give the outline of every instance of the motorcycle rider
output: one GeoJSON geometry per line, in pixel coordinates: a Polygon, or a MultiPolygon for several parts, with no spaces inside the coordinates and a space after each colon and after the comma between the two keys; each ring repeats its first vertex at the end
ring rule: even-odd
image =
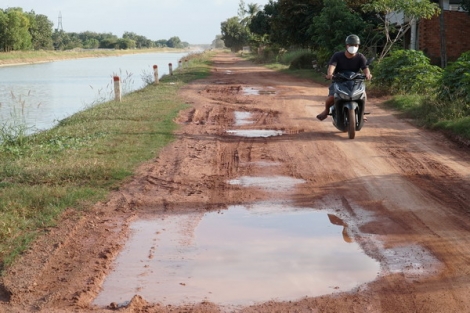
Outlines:
{"type": "MultiPolygon", "coordinates": [[[[364,55],[358,52],[360,41],[359,36],[352,34],[347,36],[345,41],[346,49],[347,50],[334,53],[329,62],[327,73],[325,78],[330,81],[335,73],[345,71],[349,71],[358,72],[362,70],[367,80],[371,80],[372,76],[368,67],[366,59],[364,55]]],[[[316,116],[318,120],[323,121],[328,116],[330,108],[334,103],[334,84],[332,83],[329,87],[329,93],[325,103],[325,110],[316,116]]]]}

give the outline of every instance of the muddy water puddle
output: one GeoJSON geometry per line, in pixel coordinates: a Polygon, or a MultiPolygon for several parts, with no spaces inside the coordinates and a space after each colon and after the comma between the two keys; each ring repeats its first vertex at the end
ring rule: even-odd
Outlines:
{"type": "Polygon", "coordinates": [[[250,112],[236,111],[235,113],[234,111],[235,119],[235,126],[240,126],[253,124],[254,123],[253,118],[253,114],[250,112]]]}
{"type": "Polygon", "coordinates": [[[280,130],[227,130],[227,133],[231,135],[242,137],[256,138],[261,137],[269,137],[280,136],[284,134],[284,131],[280,130]]]}
{"type": "Polygon", "coordinates": [[[250,96],[255,95],[253,96],[264,95],[275,95],[276,93],[276,91],[274,87],[259,88],[257,87],[244,87],[242,90],[244,95],[250,96]]]}
{"type": "Polygon", "coordinates": [[[228,183],[232,185],[238,185],[244,187],[253,187],[265,189],[271,191],[288,191],[292,189],[299,184],[305,183],[305,180],[299,179],[294,178],[286,176],[245,176],[235,179],[229,180],[228,183]]]}
{"type": "Polygon", "coordinates": [[[93,303],[99,306],[105,306],[113,302],[123,304],[137,294],[149,302],[176,305],[210,301],[225,307],[243,306],[271,300],[294,300],[307,296],[315,296],[349,290],[361,284],[375,279],[380,269],[379,263],[364,254],[359,245],[349,240],[346,229],[339,219],[312,209],[291,207],[287,204],[266,202],[248,206],[231,206],[225,211],[166,216],[158,219],[136,221],[131,226],[132,234],[124,249],[115,262],[113,271],[104,282],[103,289],[93,303]]]}

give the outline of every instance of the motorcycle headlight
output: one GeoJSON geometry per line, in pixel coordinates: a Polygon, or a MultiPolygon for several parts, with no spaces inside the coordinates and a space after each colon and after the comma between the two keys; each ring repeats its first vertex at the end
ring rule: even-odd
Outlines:
{"type": "Polygon", "coordinates": [[[350,100],[350,98],[349,94],[345,91],[342,90],[342,89],[338,87],[337,89],[336,87],[336,91],[340,98],[344,100],[350,100]]]}

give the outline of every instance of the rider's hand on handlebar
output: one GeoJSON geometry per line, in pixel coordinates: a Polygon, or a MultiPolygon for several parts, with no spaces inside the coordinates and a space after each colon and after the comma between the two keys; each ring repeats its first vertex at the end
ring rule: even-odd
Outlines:
{"type": "Polygon", "coordinates": [[[331,80],[333,76],[334,75],[328,74],[326,74],[325,77],[326,80],[331,80]]]}
{"type": "Polygon", "coordinates": [[[367,80],[371,80],[372,79],[372,75],[370,73],[365,75],[367,80]]]}

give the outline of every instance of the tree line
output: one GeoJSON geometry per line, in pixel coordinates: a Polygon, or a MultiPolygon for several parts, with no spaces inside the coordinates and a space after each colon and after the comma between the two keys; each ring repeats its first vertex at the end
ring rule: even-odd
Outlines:
{"type": "Polygon", "coordinates": [[[88,31],[79,33],[71,32],[67,32],[57,29],[53,29],[53,24],[46,15],[37,14],[33,11],[28,12],[24,12],[22,8],[16,7],[11,8],[0,9],[0,50],[7,52],[21,50],[68,50],[77,48],[90,49],[136,49],[160,47],[181,48],[189,47],[189,43],[183,42],[176,36],[169,39],[164,39],[153,41],[141,35],[131,32],[125,32],[121,38],[111,33],[99,33],[88,31]]]}
{"type": "Polygon", "coordinates": [[[370,54],[378,54],[382,59],[396,43],[404,44],[405,35],[414,22],[422,18],[430,18],[440,13],[439,1],[421,0],[325,0],[270,0],[263,8],[256,4],[245,4],[244,0],[240,0],[238,15],[221,22],[222,38],[226,46],[234,50],[239,50],[245,45],[268,48],[277,51],[284,49],[301,48],[309,49],[328,55],[344,47],[344,39],[350,34],[357,34],[361,39],[361,50],[370,49],[370,54]],[[389,17],[397,13],[402,13],[407,17],[401,25],[391,23],[389,17]]]}

